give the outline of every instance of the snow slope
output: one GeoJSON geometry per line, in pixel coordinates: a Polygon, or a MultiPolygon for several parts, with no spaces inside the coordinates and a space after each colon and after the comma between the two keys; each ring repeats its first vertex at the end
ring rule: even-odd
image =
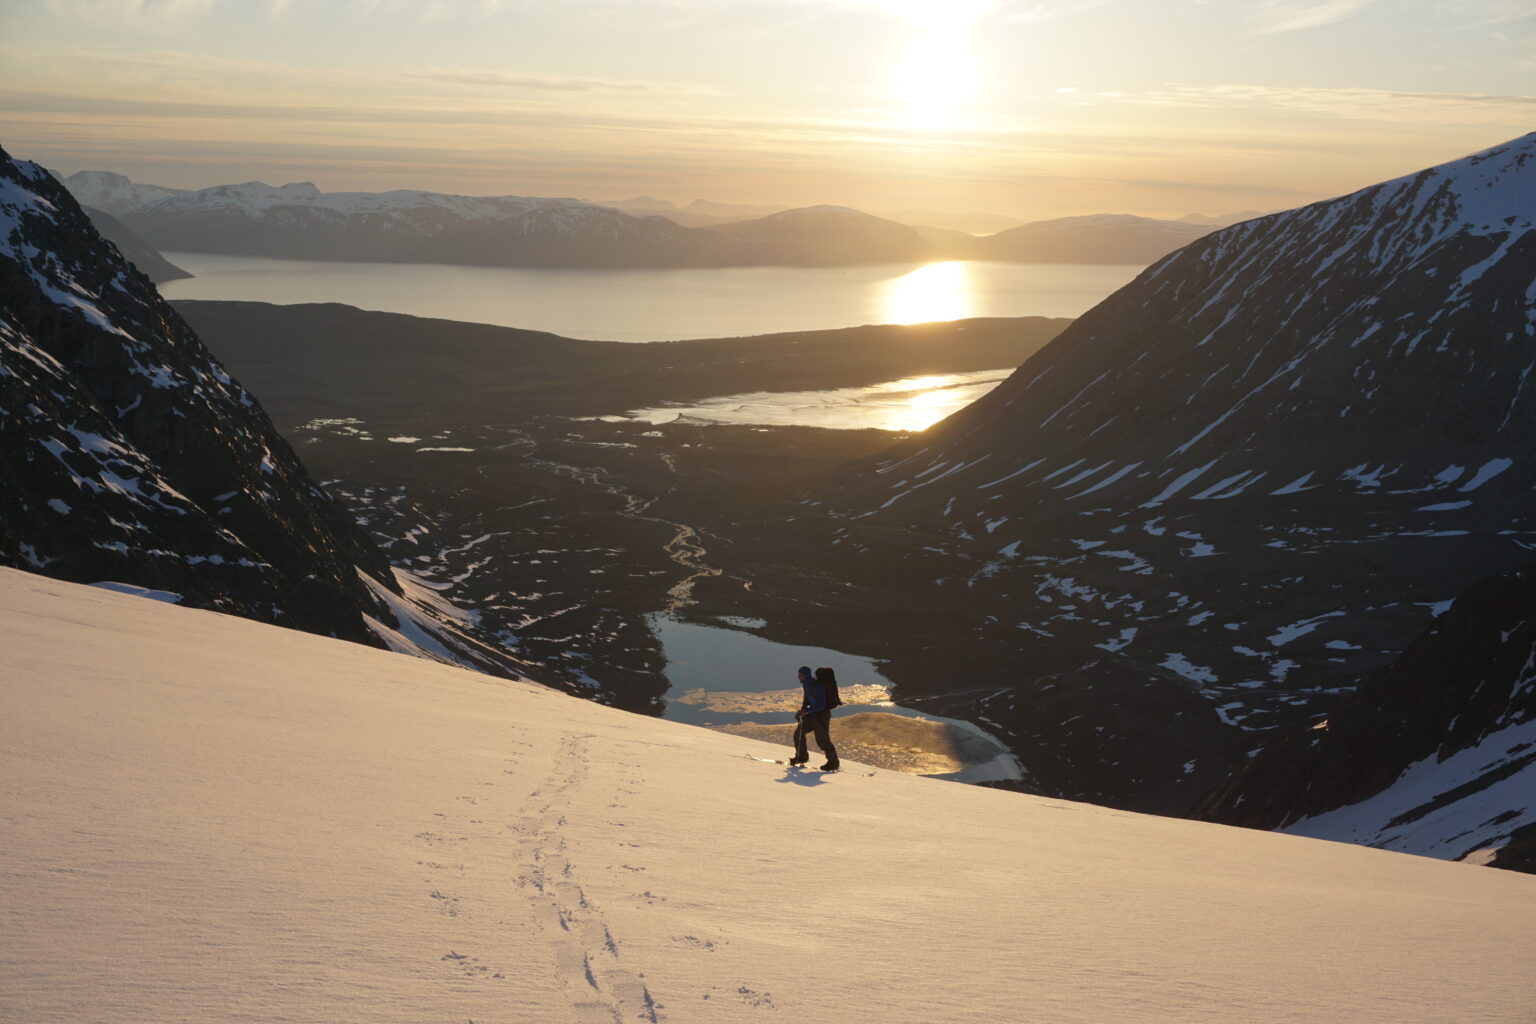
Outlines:
{"type": "Polygon", "coordinates": [[[0,672],[8,714],[0,724],[0,774],[7,780],[0,848],[6,911],[0,918],[0,1017],[29,1021],[698,1021],[1212,1021],[1529,1022],[1536,1013],[1526,953],[1536,937],[1536,880],[1526,876],[1310,840],[1009,794],[850,766],[838,776],[796,776],[743,755],[776,753],[749,740],[616,711],[539,688],[316,636],[0,569],[0,672]]]}

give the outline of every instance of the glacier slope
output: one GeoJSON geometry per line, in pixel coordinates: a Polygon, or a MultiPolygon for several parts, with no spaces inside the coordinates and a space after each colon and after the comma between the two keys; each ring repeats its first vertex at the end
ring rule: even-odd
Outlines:
{"type": "Polygon", "coordinates": [[[0,569],[0,671],[8,713],[0,727],[7,827],[0,835],[7,913],[0,920],[0,1004],[13,1019],[496,1021],[736,1021],[817,1017],[846,1021],[1528,1021],[1536,1010],[1523,954],[1536,934],[1536,879],[1327,842],[1109,810],[849,767],[841,775],[800,777],[743,755],[773,756],[775,748],[685,725],[627,714],[539,688],[334,640],[0,569]]]}

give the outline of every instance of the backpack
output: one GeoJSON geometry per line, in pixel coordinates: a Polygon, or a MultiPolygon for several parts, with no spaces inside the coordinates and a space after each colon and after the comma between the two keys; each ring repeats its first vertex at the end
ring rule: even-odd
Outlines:
{"type": "Polygon", "coordinates": [[[825,667],[820,667],[815,672],[814,676],[817,682],[822,686],[826,707],[829,711],[843,704],[839,694],[838,683],[832,669],[825,667]]]}

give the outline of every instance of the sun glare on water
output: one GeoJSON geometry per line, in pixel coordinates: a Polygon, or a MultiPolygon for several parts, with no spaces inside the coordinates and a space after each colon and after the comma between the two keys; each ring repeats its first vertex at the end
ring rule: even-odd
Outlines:
{"type": "Polygon", "coordinates": [[[878,399],[870,404],[881,409],[879,426],[883,429],[906,432],[917,432],[950,415],[988,391],[1005,372],[983,372],[917,377],[888,382],[871,389],[882,393],[878,399]]]}
{"type": "Polygon", "coordinates": [[[967,265],[960,260],[926,265],[905,275],[885,281],[882,299],[882,323],[909,324],[962,319],[973,315],[972,284],[967,265]]]}

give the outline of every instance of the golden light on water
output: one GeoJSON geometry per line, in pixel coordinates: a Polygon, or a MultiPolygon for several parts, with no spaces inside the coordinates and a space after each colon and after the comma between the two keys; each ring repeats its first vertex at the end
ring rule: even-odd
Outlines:
{"type": "Polygon", "coordinates": [[[964,402],[957,402],[954,390],[944,385],[951,383],[949,377],[917,378],[910,382],[915,386],[902,403],[889,411],[886,428],[906,432],[922,431],[934,423],[956,411],[964,402]]]}
{"type": "Polygon", "coordinates": [[[882,323],[910,324],[960,319],[973,316],[972,282],[967,264],[960,260],[927,265],[902,276],[885,282],[882,298],[882,323]]]}
{"type": "Polygon", "coordinates": [[[1013,371],[1006,368],[904,378],[866,386],[807,392],[758,392],[716,397],[689,405],[677,405],[631,410],[622,416],[606,418],[612,421],[637,420],[660,425],[683,419],[690,422],[822,427],[834,429],[876,429],[908,433],[920,431],[982,397],[1013,371]]]}

